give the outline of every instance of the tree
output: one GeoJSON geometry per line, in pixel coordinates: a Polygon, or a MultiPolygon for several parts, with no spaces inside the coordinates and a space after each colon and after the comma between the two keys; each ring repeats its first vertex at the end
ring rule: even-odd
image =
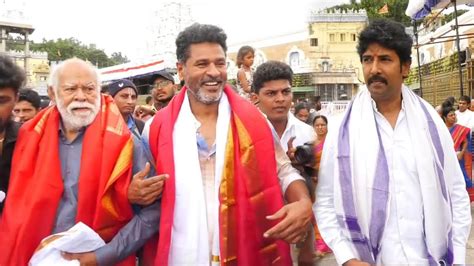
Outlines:
{"type": "Polygon", "coordinates": [[[116,64],[120,64],[129,62],[129,59],[120,52],[113,52],[110,59],[112,61],[114,65],[116,64]]]}
{"type": "MultiPolygon", "coordinates": [[[[451,12],[453,13],[446,14],[442,19],[442,23],[443,25],[451,21],[455,18],[456,14],[455,12],[451,12]]],[[[469,11],[467,10],[459,10],[458,9],[457,14],[458,17],[467,12],[469,11]]]]}
{"type": "MultiPolygon", "coordinates": [[[[113,52],[110,58],[102,49],[98,49],[93,45],[87,45],[83,44],[78,40],[72,37],[65,39],[60,38],[56,40],[49,40],[43,39],[41,43],[30,42],[30,51],[37,51],[48,52],[48,61],[62,61],[74,57],[80,58],[84,60],[88,60],[99,68],[124,63],[129,61],[127,57],[120,52],[113,52]]],[[[7,41],[7,50],[24,50],[24,45],[20,37],[15,38],[7,41]]]]}
{"type": "Polygon", "coordinates": [[[24,39],[20,36],[13,37],[9,35],[7,35],[6,45],[6,49],[9,50],[15,50],[20,51],[24,49],[24,39]]]}
{"type": "Polygon", "coordinates": [[[351,0],[350,4],[337,5],[327,9],[331,11],[340,10],[346,11],[353,10],[366,10],[369,20],[380,18],[389,18],[394,20],[400,22],[406,26],[411,26],[411,18],[405,15],[405,11],[408,4],[408,0],[361,0],[360,4],[355,1],[351,0]],[[388,7],[388,14],[379,14],[379,11],[386,3],[388,7]]]}

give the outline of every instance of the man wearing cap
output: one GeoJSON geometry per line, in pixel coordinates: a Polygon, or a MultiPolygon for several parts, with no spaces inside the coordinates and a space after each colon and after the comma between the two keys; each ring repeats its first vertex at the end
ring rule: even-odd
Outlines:
{"type": "MultiPolygon", "coordinates": [[[[146,160],[151,162],[152,158],[147,149],[143,144],[141,136],[144,127],[144,123],[142,120],[134,118],[132,115],[135,109],[138,91],[134,83],[126,79],[121,79],[109,84],[107,91],[112,97],[133,136],[134,148],[133,158],[139,157],[144,155],[146,160]]],[[[150,204],[156,200],[160,193],[162,185],[164,181],[161,179],[156,179],[134,178],[128,189],[128,194],[129,202],[135,204],[145,206],[150,204]],[[154,188],[154,193],[148,194],[146,198],[141,196],[144,189],[151,189],[154,188]]],[[[139,166],[144,164],[142,163],[133,166],[133,171],[137,172],[141,170],[139,166]]],[[[141,160],[144,158],[136,158],[136,160],[141,160]]],[[[152,166],[152,174],[154,170],[152,166]]]]}
{"type": "Polygon", "coordinates": [[[152,116],[158,111],[163,108],[167,106],[170,101],[174,96],[176,91],[175,81],[172,75],[165,71],[160,71],[152,76],[151,81],[153,89],[151,91],[153,99],[153,105],[151,109],[146,106],[140,106],[136,111],[135,115],[141,119],[146,120],[152,116]]]}
{"type": "Polygon", "coordinates": [[[144,126],[144,122],[138,119],[134,119],[132,115],[135,109],[137,98],[138,92],[136,86],[129,80],[125,79],[121,79],[114,82],[109,85],[108,90],[109,94],[113,97],[114,101],[127,124],[128,128],[133,132],[137,131],[140,135],[144,126]]]}
{"type": "Polygon", "coordinates": [[[176,89],[175,82],[173,76],[169,73],[164,71],[156,74],[152,76],[152,94],[154,101],[154,107],[156,111],[157,111],[167,106],[171,99],[174,97],[176,89]]]}

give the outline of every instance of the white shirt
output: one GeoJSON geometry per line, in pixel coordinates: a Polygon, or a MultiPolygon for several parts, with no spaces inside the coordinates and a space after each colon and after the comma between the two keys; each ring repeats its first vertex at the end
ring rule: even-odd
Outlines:
{"type": "MultiPolygon", "coordinates": [[[[387,213],[388,217],[381,243],[381,250],[377,264],[396,264],[400,265],[413,264],[428,265],[426,246],[423,234],[423,210],[420,186],[416,169],[415,159],[413,154],[406,115],[403,105],[399,115],[394,130],[384,116],[376,110],[375,103],[373,101],[376,120],[381,135],[381,139],[385,149],[390,176],[390,195],[387,213]]],[[[344,238],[337,220],[333,203],[334,183],[331,178],[334,171],[336,156],[336,147],[327,141],[322,158],[317,194],[317,202],[313,206],[319,229],[324,239],[334,252],[338,264],[342,264],[351,258],[358,258],[357,252],[351,246],[348,239],[344,238]]],[[[458,214],[456,207],[456,200],[464,197],[466,192],[463,184],[452,184],[451,196],[453,204],[454,219],[453,224],[453,239],[455,262],[457,257],[465,257],[465,247],[461,245],[456,247],[456,243],[465,243],[469,233],[469,227],[470,221],[456,220],[457,215],[465,217],[464,213],[458,214]]],[[[446,162],[445,167],[449,168],[458,167],[457,162],[446,162]]],[[[338,129],[333,131],[333,136],[337,136],[338,129]]],[[[447,169],[446,173],[455,172],[447,169]]]]}
{"type": "Polygon", "coordinates": [[[457,124],[470,128],[472,131],[474,128],[474,112],[473,112],[468,109],[467,109],[463,112],[461,112],[458,110],[455,111],[456,116],[457,120],[457,124]]]}
{"type": "MultiPolygon", "coordinates": [[[[312,127],[296,118],[292,113],[288,113],[288,121],[282,137],[279,140],[281,146],[286,153],[288,149],[288,142],[291,137],[295,137],[293,143],[293,147],[300,146],[308,142],[312,142],[316,139],[316,135],[312,127]]],[[[274,130],[274,135],[276,135],[275,129],[271,126],[273,132],[274,130]]]]}
{"type": "Polygon", "coordinates": [[[390,177],[390,194],[388,218],[383,236],[381,245],[382,249],[380,254],[382,264],[391,264],[395,263],[400,264],[428,264],[426,247],[424,243],[423,228],[423,213],[421,192],[417,172],[414,154],[411,150],[412,145],[404,109],[400,111],[394,130],[381,113],[376,112],[376,121],[379,127],[389,169],[390,177]]]}

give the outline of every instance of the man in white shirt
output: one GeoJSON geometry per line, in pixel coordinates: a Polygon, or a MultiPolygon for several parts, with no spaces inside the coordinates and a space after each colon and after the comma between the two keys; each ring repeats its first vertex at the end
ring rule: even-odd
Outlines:
{"type": "Polygon", "coordinates": [[[293,74],[291,69],[287,64],[276,61],[269,61],[260,65],[254,73],[253,91],[256,95],[259,103],[258,106],[272,126],[280,141],[280,143],[285,152],[288,151],[288,143],[293,137],[293,146],[296,147],[315,140],[315,133],[312,127],[296,118],[293,114],[289,112],[293,98],[291,87],[292,78],[293,74]]]}
{"type": "Polygon", "coordinates": [[[458,124],[467,127],[471,129],[471,132],[474,128],[474,114],[469,108],[471,101],[470,97],[466,95],[464,95],[459,98],[458,105],[458,110],[456,110],[457,125],[458,124]]]}
{"type": "Polygon", "coordinates": [[[361,32],[357,49],[360,56],[367,88],[359,92],[347,110],[340,126],[335,130],[330,131],[326,140],[320,168],[316,202],[313,207],[322,236],[334,252],[337,262],[344,265],[395,264],[463,264],[465,260],[466,245],[471,223],[470,204],[449,132],[439,116],[429,104],[417,96],[402,83],[407,76],[410,68],[412,40],[401,24],[387,20],[377,20],[372,22],[361,32]]]}
{"type": "MultiPolygon", "coordinates": [[[[259,66],[254,73],[253,80],[252,89],[257,99],[259,108],[265,115],[271,126],[274,136],[279,140],[279,144],[284,151],[288,153],[294,153],[295,148],[293,148],[315,140],[315,133],[312,127],[296,118],[290,111],[293,95],[291,89],[291,85],[293,74],[292,70],[287,64],[276,61],[267,61],[259,66]]],[[[312,265],[313,255],[314,251],[312,237],[312,230],[308,230],[308,237],[303,245],[298,260],[294,258],[295,262],[298,261],[298,265],[312,265]]]]}

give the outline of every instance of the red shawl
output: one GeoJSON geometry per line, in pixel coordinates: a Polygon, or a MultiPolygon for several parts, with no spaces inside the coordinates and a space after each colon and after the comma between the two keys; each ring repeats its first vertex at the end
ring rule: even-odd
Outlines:
{"type": "MultiPolygon", "coordinates": [[[[50,107],[41,112],[33,119],[21,127],[13,158],[9,191],[2,219],[0,223],[0,265],[26,265],[42,239],[52,233],[57,211],[63,190],[59,152],[59,130],[60,115],[56,107],[50,107]]],[[[93,229],[108,243],[116,234],[134,215],[127,198],[127,191],[131,176],[131,169],[133,146],[131,135],[118,110],[110,96],[102,96],[101,109],[95,119],[87,128],[84,135],[79,179],[78,195],[77,222],[81,221],[93,229]]]]}
{"type": "MultiPolygon", "coordinates": [[[[283,206],[283,198],[277,175],[273,137],[265,119],[253,105],[236,94],[230,87],[226,86],[224,90],[228,98],[232,110],[228,140],[226,146],[226,157],[219,194],[220,248],[220,261],[222,265],[291,265],[289,246],[283,241],[263,238],[263,233],[277,223],[268,221],[265,217],[274,213],[283,206]]],[[[180,93],[163,109],[155,116],[150,129],[150,147],[156,161],[158,174],[166,173],[171,176],[166,180],[162,200],[162,213],[160,225],[160,235],[155,265],[168,265],[175,199],[175,179],[172,132],[187,90],[185,86],[180,93]]]]}

